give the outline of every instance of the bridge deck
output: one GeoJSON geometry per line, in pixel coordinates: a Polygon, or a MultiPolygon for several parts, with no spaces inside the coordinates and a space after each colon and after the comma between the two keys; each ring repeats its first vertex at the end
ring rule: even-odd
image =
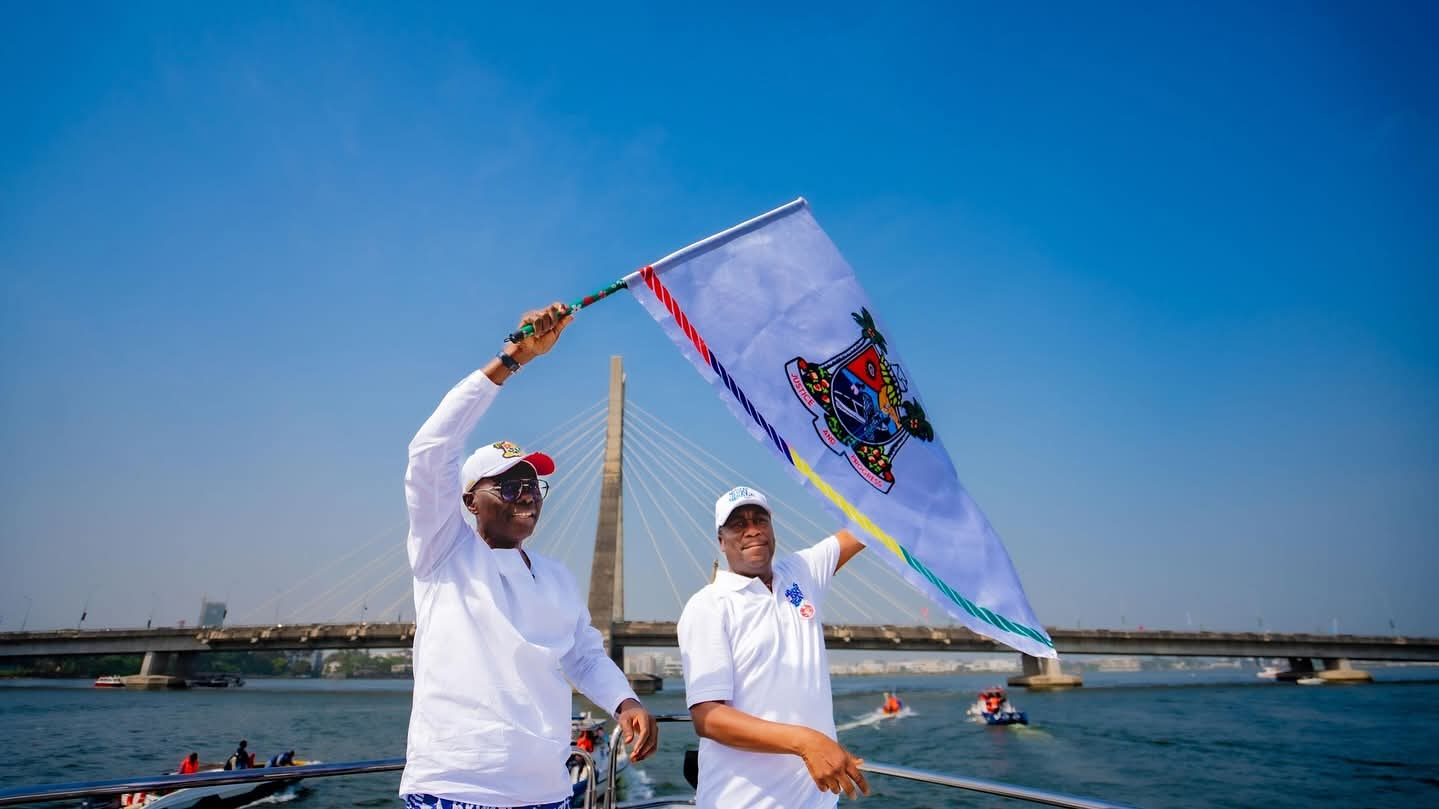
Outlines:
{"type": "MultiPolygon", "coordinates": [[[[0,657],[45,657],[172,652],[386,648],[410,647],[415,627],[410,623],[348,623],[180,629],[59,630],[0,634],[0,657]]],[[[1285,657],[1344,658],[1353,660],[1439,662],[1439,638],[1299,634],[1048,629],[1059,654],[1138,655],[1281,658],[1285,657]]],[[[1007,649],[962,627],[831,625],[825,628],[827,643],[831,649],[911,651],[1003,652],[1007,649]]],[[[614,624],[612,638],[621,646],[673,647],[677,645],[674,622],[625,621],[614,624]]]]}

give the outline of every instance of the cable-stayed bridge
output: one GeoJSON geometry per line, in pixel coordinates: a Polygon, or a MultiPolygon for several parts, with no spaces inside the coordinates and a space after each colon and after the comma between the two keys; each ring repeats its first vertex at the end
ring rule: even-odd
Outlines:
{"type": "MultiPolygon", "coordinates": [[[[578,581],[589,581],[589,607],[594,625],[603,634],[612,657],[622,664],[626,646],[676,646],[673,620],[636,621],[626,618],[625,554],[652,564],[659,574],[638,579],[648,601],[672,605],[676,617],[689,596],[710,580],[720,557],[712,520],[714,498],[749,477],[641,406],[626,402],[623,367],[618,356],[611,361],[609,393],[525,445],[571,461],[554,476],[538,530],[525,546],[567,564],[578,581]]],[[[132,684],[162,686],[184,682],[197,654],[208,651],[392,648],[410,645],[414,631],[411,582],[403,548],[405,529],[402,523],[381,532],[263,601],[235,612],[222,627],[0,633],[0,658],[145,653],[142,670],[132,684]]],[[[1338,635],[1083,630],[1047,628],[1060,654],[1174,655],[1288,658],[1295,675],[1313,671],[1313,659],[1322,660],[1321,677],[1337,680],[1368,680],[1349,660],[1439,661],[1439,639],[1338,635]]],[[[944,619],[928,622],[928,601],[872,553],[861,553],[833,580],[826,605],[826,636],[830,648],[914,651],[1001,651],[1000,646],[944,619]]],[[[819,522],[804,508],[771,495],[778,554],[793,551],[830,533],[836,527],[819,522]]],[[[1041,687],[1079,685],[1079,677],[1062,673],[1056,661],[1022,656],[1024,671],[1011,684],[1041,687]]]]}

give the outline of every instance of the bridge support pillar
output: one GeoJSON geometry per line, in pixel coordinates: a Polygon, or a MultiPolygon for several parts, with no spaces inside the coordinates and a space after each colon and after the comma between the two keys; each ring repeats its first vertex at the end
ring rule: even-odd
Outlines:
{"type": "Polygon", "coordinates": [[[1324,670],[1318,673],[1318,677],[1329,682],[1350,683],[1373,682],[1373,677],[1369,672],[1353,668],[1349,659],[1345,658],[1324,658],[1323,663],[1324,670]]]}
{"type": "Polygon", "coordinates": [[[1290,682],[1309,677],[1314,676],[1315,672],[1312,659],[1305,657],[1289,657],[1287,670],[1278,674],[1276,680],[1290,682]]]}
{"type": "Polygon", "coordinates": [[[185,652],[152,652],[145,653],[139,674],[123,677],[122,680],[127,688],[155,690],[175,688],[184,688],[188,686],[187,677],[193,673],[195,654],[185,652]]]}
{"type": "Polygon", "coordinates": [[[1008,678],[1009,686],[1032,688],[1060,688],[1077,687],[1082,685],[1082,678],[1077,675],[1063,673],[1058,658],[1038,658],[1021,653],[1022,674],[1008,678]]]}

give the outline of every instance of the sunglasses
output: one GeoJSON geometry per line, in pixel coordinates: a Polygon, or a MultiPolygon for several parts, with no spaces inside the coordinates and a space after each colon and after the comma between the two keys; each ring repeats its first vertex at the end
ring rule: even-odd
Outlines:
{"type": "Polygon", "coordinates": [[[494,495],[504,502],[511,503],[516,502],[527,490],[537,501],[545,498],[549,490],[549,485],[547,481],[539,480],[507,480],[493,486],[485,487],[476,486],[470,491],[487,491],[494,495]]]}

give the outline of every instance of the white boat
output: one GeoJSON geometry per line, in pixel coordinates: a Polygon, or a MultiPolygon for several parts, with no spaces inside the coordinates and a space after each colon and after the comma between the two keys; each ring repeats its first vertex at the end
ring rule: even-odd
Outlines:
{"type": "Polygon", "coordinates": [[[93,684],[94,688],[124,688],[125,686],[122,677],[111,675],[97,677],[93,684]]]}
{"type": "Polygon", "coordinates": [[[1259,678],[1272,680],[1277,679],[1280,674],[1284,673],[1285,669],[1283,667],[1270,665],[1264,668],[1255,675],[1259,678]]]}
{"type": "MultiPolygon", "coordinates": [[[[108,809],[112,807],[123,809],[230,809],[247,805],[263,798],[291,789],[300,782],[300,778],[245,783],[195,787],[163,792],[147,792],[127,793],[106,803],[91,803],[86,805],[87,809],[108,809]]],[[[215,765],[209,765],[196,774],[223,772],[223,768],[215,765]]],[[[318,763],[296,760],[295,766],[318,763]]]]}
{"type": "MultiPolygon", "coordinates": [[[[611,751],[609,737],[605,730],[603,722],[586,713],[572,718],[571,731],[572,746],[587,750],[593,759],[596,772],[598,776],[595,780],[597,785],[596,798],[606,793],[608,771],[611,751]],[[592,747],[587,749],[581,742],[582,736],[588,737],[592,747]]],[[[571,757],[568,767],[577,807],[588,786],[588,780],[580,757],[571,757]]],[[[629,753],[621,743],[615,773],[623,772],[630,762],[629,753]]]]}
{"type": "Polygon", "coordinates": [[[1326,681],[1320,677],[1310,677],[1298,678],[1295,682],[1300,685],[1323,685],[1326,681]]]}

